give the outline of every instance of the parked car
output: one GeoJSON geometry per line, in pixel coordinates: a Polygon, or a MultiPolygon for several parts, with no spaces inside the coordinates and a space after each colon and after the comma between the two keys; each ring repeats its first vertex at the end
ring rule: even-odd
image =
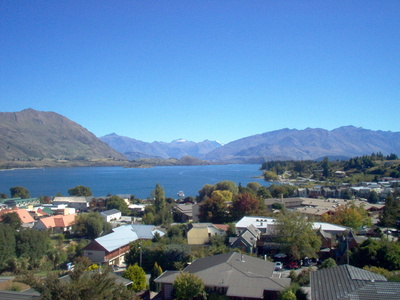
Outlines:
{"type": "Polygon", "coordinates": [[[282,270],[283,266],[282,262],[275,262],[275,266],[274,270],[277,271],[278,271],[282,270]]]}
{"type": "Polygon", "coordinates": [[[299,265],[295,262],[289,262],[286,266],[287,269],[298,269],[299,267],[299,265]]]}

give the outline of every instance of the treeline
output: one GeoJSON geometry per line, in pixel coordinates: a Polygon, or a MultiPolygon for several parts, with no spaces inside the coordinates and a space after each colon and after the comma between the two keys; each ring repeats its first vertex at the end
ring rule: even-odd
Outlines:
{"type": "Polygon", "coordinates": [[[278,179],[278,175],[293,179],[300,177],[306,176],[314,179],[321,180],[327,179],[333,177],[335,171],[344,171],[352,173],[359,173],[379,176],[374,179],[378,179],[381,176],[389,176],[395,178],[400,178],[400,163],[395,161],[399,160],[398,156],[392,153],[385,156],[380,152],[362,156],[351,158],[347,161],[343,160],[334,160],[330,161],[327,157],[320,161],[304,160],[306,161],[272,161],[264,162],[260,169],[265,171],[264,174],[265,179],[272,181],[278,179]],[[277,178],[274,178],[274,173],[277,177],[277,178]]]}

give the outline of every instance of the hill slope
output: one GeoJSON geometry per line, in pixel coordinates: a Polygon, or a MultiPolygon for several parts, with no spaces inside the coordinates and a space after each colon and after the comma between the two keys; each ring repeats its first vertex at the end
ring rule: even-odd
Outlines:
{"type": "Polygon", "coordinates": [[[172,143],[160,142],[156,142],[148,143],[131,138],[122,136],[113,133],[99,138],[116,150],[122,153],[131,160],[146,158],[160,158],[164,159],[175,158],[180,159],[186,156],[190,156],[198,158],[213,150],[222,146],[219,142],[206,140],[202,142],[198,143],[181,139],[170,142],[172,143]]]}
{"type": "Polygon", "coordinates": [[[101,141],[93,134],[78,124],[54,112],[42,112],[31,109],[27,109],[20,112],[4,112],[0,113],[0,160],[11,160],[40,159],[44,158],[76,160],[107,159],[105,158],[126,159],[123,155],[110,147],[105,143],[101,141]]]}
{"type": "Polygon", "coordinates": [[[400,153],[400,132],[380,131],[374,131],[352,126],[345,126],[330,131],[322,129],[314,129],[308,128],[304,130],[290,129],[285,129],[268,132],[236,140],[206,154],[201,159],[213,161],[246,162],[260,163],[266,160],[302,160],[317,159],[325,156],[334,157],[347,158],[369,154],[376,152],[382,152],[383,154],[400,153]]]}

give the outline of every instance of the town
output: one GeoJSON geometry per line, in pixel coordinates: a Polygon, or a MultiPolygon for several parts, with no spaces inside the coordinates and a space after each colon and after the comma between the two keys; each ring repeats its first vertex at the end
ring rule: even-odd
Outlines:
{"type": "MultiPolygon", "coordinates": [[[[110,195],[94,198],[89,187],[79,186],[69,189],[69,196],[31,198],[27,189],[19,186],[10,188],[11,198],[3,193],[0,202],[0,271],[5,279],[0,282],[0,298],[10,299],[17,294],[25,299],[94,299],[98,298],[123,299],[342,299],[348,297],[377,294],[384,290],[387,299],[395,299],[400,289],[400,250],[398,230],[400,217],[399,178],[389,176],[391,172],[383,172],[372,181],[354,180],[356,166],[338,169],[341,163],[325,161],[317,162],[273,162],[263,164],[264,176],[267,181],[277,181],[268,187],[252,182],[243,187],[229,180],[203,186],[196,197],[186,196],[180,191],[175,199],[165,197],[163,187],[157,183],[149,199],[138,199],[131,195],[110,195]],[[343,281],[354,283],[343,286],[343,281]]],[[[373,155],[364,158],[372,159],[370,169],[385,166],[398,168],[397,157],[380,159],[373,155]]],[[[363,179],[372,171],[362,163],[363,179]]],[[[350,160],[344,166],[354,162],[350,160]]]]}

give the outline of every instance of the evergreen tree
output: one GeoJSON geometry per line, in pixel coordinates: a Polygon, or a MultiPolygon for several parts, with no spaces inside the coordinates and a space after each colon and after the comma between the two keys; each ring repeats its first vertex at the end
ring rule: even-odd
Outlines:
{"type": "Polygon", "coordinates": [[[153,281],[163,273],[163,272],[162,268],[159,266],[157,262],[155,262],[153,269],[151,273],[150,282],[150,290],[152,291],[159,292],[160,290],[160,284],[153,281]]]}
{"type": "Polygon", "coordinates": [[[154,204],[156,213],[157,213],[165,209],[166,207],[166,202],[165,193],[163,187],[159,184],[157,182],[154,192],[154,204]]]}

